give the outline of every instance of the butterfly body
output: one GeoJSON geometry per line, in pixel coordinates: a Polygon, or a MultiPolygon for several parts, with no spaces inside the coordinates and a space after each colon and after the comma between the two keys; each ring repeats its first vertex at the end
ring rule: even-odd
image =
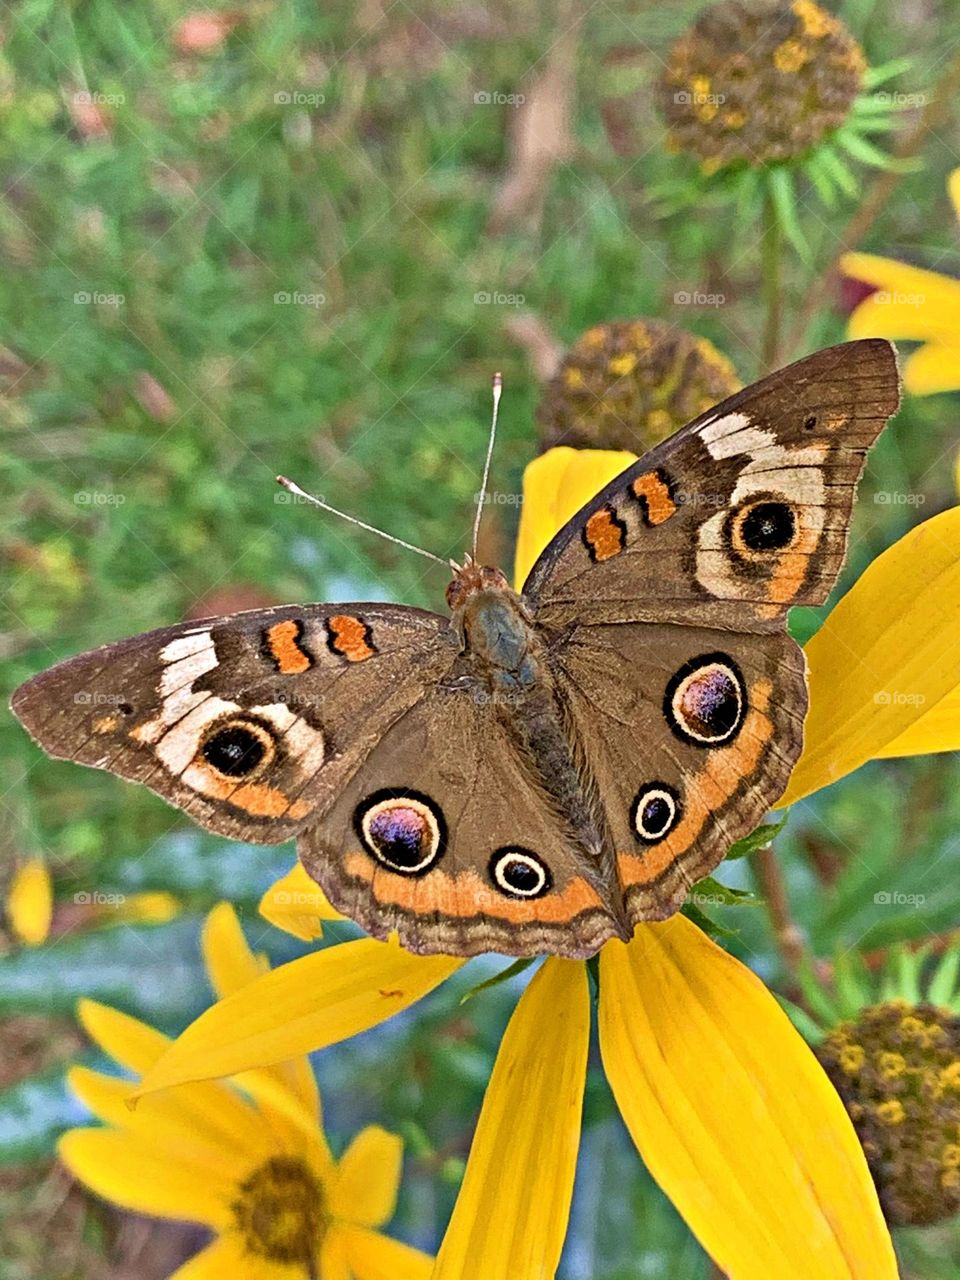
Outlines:
{"type": "Polygon", "coordinates": [[[780,796],[800,751],[807,697],[803,654],[785,631],[790,606],[823,602],[842,564],[855,485],[867,450],[898,402],[898,373],[890,344],[873,339],[829,349],[771,376],[706,413],[617,477],[559,531],[516,593],[502,572],[467,560],[446,589],[450,616],[386,604],[288,606],[167,628],[70,659],[35,677],[14,694],[13,709],[47,751],[145,783],[212,831],[257,843],[297,838],[300,860],[338,908],[380,938],[396,930],[403,945],[420,952],[592,955],[609,937],[627,938],[638,921],[668,918],[736,840],[751,831],[780,796]]]}

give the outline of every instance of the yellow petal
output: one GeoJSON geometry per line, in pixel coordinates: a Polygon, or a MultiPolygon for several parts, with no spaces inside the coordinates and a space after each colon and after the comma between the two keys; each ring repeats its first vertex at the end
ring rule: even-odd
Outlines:
{"type": "Polygon", "coordinates": [[[960,166],[949,173],[947,185],[948,191],[956,218],[960,221],[960,166]]]}
{"type": "Polygon", "coordinates": [[[121,1066],[137,1075],[142,1075],[160,1058],[171,1042],[165,1035],[137,1019],[89,999],[82,999],[77,1006],[78,1017],[83,1027],[92,1040],[121,1066]]]}
{"type": "Polygon", "coordinates": [[[431,1280],[434,1259],[430,1256],[413,1247],[370,1230],[348,1226],[340,1226],[340,1232],[344,1240],[346,1257],[351,1271],[357,1280],[431,1280]]]}
{"type": "Polygon", "coordinates": [[[216,1165],[223,1153],[233,1153],[231,1158],[248,1160],[265,1159],[271,1152],[271,1136],[262,1116],[228,1085],[208,1083],[185,1086],[143,1099],[134,1110],[129,1104],[139,1088],[135,1082],[103,1075],[83,1067],[73,1067],[68,1073],[68,1086],[95,1116],[111,1126],[145,1135],[160,1150],[166,1150],[172,1159],[179,1159],[182,1150],[196,1139],[218,1154],[212,1161],[216,1165]]]}
{"type": "Polygon", "coordinates": [[[851,314],[848,321],[848,336],[852,339],[880,336],[900,340],[948,342],[955,333],[960,322],[960,290],[956,304],[927,302],[924,295],[881,290],[867,297],[851,314]]]}
{"type": "Polygon", "coordinates": [[[918,718],[901,734],[875,753],[880,758],[903,757],[960,750],[960,688],[956,688],[942,699],[929,711],[918,718]]]}
{"type": "Polygon", "coordinates": [[[205,966],[215,993],[221,999],[239,990],[268,970],[269,966],[266,956],[254,954],[248,945],[235,910],[229,902],[220,902],[208,913],[202,930],[201,941],[205,966]]]}
{"type": "Polygon", "coordinates": [[[960,506],[921,523],[878,557],[836,606],[805,649],[809,667],[810,709],[806,720],[804,749],[778,807],[786,806],[844,776],[884,750],[960,685],[960,646],[956,642],[956,626],[960,602],[960,506]]]}
{"type": "Polygon", "coordinates": [[[288,873],[273,884],[263,896],[259,905],[260,914],[273,925],[304,941],[312,941],[323,936],[322,921],[344,920],[344,916],[333,907],[320,887],[307,873],[299,861],[288,873]]]}
{"type": "Polygon", "coordinates": [[[348,1242],[339,1224],[335,1224],[327,1233],[322,1245],[319,1270],[320,1280],[356,1280],[348,1260],[348,1242]]]}
{"type": "Polygon", "coordinates": [[[608,483],[637,459],[631,452],[575,449],[567,446],[558,446],[535,458],[526,468],[523,479],[523,497],[515,560],[515,585],[520,589],[539,555],[560,528],[608,483]]]}
{"type": "Polygon", "coordinates": [[[208,1167],[193,1169],[186,1163],[171,1161],[148,1140],[108,1129],[76,1129],[64,1134],[58,1145],[59,1156],[74,1176],[99,1195],[129,1210],[155,1216],[201,1222],[218,1230],[229,1222],[229,1205],[236,1188],[229,1179],[219,1176],[208,1167]]]}
{"type": "Polygon", "coordinates": [[[507,1027],[488,1086],[459,1195],[438,1256],[433,1280],[461,1280],[470,1275],[486,1280],[549,1280],[557,1269],[567,1226],[579,1140],[590,1023],[590,1006],[585,968],[580,962],[549,958],[526,990],[507,1027]]]}
{"type": "Polygon", "coordinates": [[[599,1024],[603,1063],[623,1118],[648,1168],[728,1280],[897,1280],[896,1262],[864,1156],[844,1107],[813,1055],[759,979],[681,915],[662,924],[641,926],[630,944],[612,941],[602,949],[599,1024]]]}
{"type": "MultiPolygon", "coordinates": [[[[264,955],[253,953],[248,945],[236,912],[230,903],[223,902],[214,907],[208,915],[202,933],[202,944],[206,968],[215,992],[220,999],[232,994],[269,970],[269,963],[264,955]]],[[[315,1076],[306,1057],[297,1057],[276,1067],[277,1079],[296,1095],[307,1108],[314,1124],[321,1124],[319,1095],[315,1076]]]]}
{"type": "Polygon", "coordinates": [[[256,1270],[256,1260],[249,1257],[238,1234],[230,1233],[217,1239],[173,1273],[168,1280],[222,1280],[226,1277],[232,1276],[252,1280],[262,1280],[261,1273],[256,1270]]]}
{"type": "Polygon", "coordinates": [[[144,1093],[184,1082],[233,1075],[253,1067],[269,1065],[342,1041],[384,1021],[418,1001],[464,964],[463,958],[412,955],[396,945],[363,938],[323,950],[278,967],[212,1007],[191,1024],[141,1084],[144,1093]]]}
{"type": "Polygon", "coordinates": [[[939,344],[929,343],[908,357],[903,368],[903,380],[905,389],[913,395],[924,395],[960,389],[960,342],[956,341],[960,333],[960,311],[954,321],[951,335],[952,343],[939,344]]]}
{"type": "Polygon", "coordinates": [[[403,1149],[402,1139],[377,1126],[368,1126],[356,1136],[340,1160],[330,1196],[331,1212],[336,1218],[368,1227],[383,1226],[394,1215],[401,1176],[403,1149]]]}
{"type": "Polygon", "coordinates": [[[48,936],[52,917],[53,899],[51,878],[46,862],[39,858],[31,858],[24,862],[14,874],[7,896],[7,916],[12,932],[23,943],[29,946],[41,945],[48,936]]]}
{"type": "Polygon", "coordinates": [[[842,274],[853,277],[888,293],[922,300],[920,309],[925,306],[932,309],[945,307],[960,308],[960,282],[949,276],[879,256],[855,252],[842,255],[839,261],[839,268],[842,274]]]}

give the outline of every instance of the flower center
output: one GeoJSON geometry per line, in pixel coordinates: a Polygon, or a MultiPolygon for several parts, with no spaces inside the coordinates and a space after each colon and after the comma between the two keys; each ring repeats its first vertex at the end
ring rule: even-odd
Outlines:
{"type": "Polygon", "coordinates": [[[292,1157],[276,1156],[257,1168],[240,1186],[238,1196],[231,1207],[238,1226],[244,1237],[249,1253],[283,1264],[301,1264],[312,1274],[321,1241],[329,1222],[324,1192],[320,1183],[301,1160],[292,1157]]]}
{"type": "Polygon", "coordinates": [[[817,1049],[817,1055],[843,1100],[861,1140],[888,1221],[894,1225],[931,1223],[953,1215],[960,1209],[960,1018],[927,1002],[912,1006],[903,1001],[890,1001],[863,1009],[855,1022],[845,1022],[834,1029],[817,1049]]]}

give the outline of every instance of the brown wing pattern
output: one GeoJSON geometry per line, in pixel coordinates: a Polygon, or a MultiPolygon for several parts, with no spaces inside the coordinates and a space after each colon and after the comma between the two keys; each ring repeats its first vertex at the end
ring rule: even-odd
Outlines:
{"type": "Polygon", "coordinates": [[[490,702],[475,690],[449,683],[424,698],[387,732],[360,772],[345,786],[321,824],[305,830],[297,843],[302,863],[339,909],[380,938],[396,929],[403,945],[414,951],[469,955],[486,951],[525,956],[555,951],[570,956],[589,956],[623,926],[616,921],[618,894],[579,848],[522,760],[490,702]]]}
{"type": "Polygon", "coordinates": [[[50,755],[103,769],[146,785],[209,829],[234,838],[272,844],[288,839],[329,805],[346,776],[356,770],[389,726],[448,670],[456,654],[447,619],[422,611],[380,604],[294,606],[246,613],[158,630],[69,659],[36,676],[16,691],[11,706],[26,728],[50,755]]]}
{"type": "Polygon", "coordinates": [[[898,404],[899,384],[894,353],[890,343],[879,339],[848,343],[816,353],[731,397],[681,430],[618,477],[569,522],[540,556],[524,587],[542,625],[558,627],[574,621],[674,621],[742,631],[778,629],[791,605],[821,603],[832,588],[843,562],[852,503],[867,451],[898,404]]]}
{"type": "Polygon", "coordinates": [[[802,725],[807,703],[804,654],[788,635],[738,635],[694,627],[640,623],[576,628],[557,655],[559,681],[582,739],[586,770],[595,782],[614,849],[620,889],[630,922],[666,918],[681,906],[691,886],[721,862],[731,844],[754,829],[783,792],[802,745],[802,725]]]}

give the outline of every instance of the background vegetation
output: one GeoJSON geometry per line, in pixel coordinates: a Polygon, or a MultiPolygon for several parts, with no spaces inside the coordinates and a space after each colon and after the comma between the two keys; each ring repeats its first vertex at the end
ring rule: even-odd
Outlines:
{"type": "MultiPolygon", "coordinates": [[[[713,197],[665,215],[650,191],[675,173],[650,91],[670,45],[701,4],[556,3],[257,0],[223,14],[191,14],[173,0],[25,0],[0,10],[0,421],[3,425],[0,626],[3,693],[56,658],[177,619],[277,601],[382,598],[440,607],[443,571],[283,498],[272,479],[281,470],[337,504],[444,555],[464,550],[485,442],[491,371],[503,369],[506,387],[493,487],[516,496],[523,466],[537,449],[532,418],[552,340],[565,345],[596,321],[657,315],[712,339],[748,382],[760,372],[764,325],[758,233],[713,197]],[[610,128],[627,86],[629,136],[610,128]],[[677,302],[682,293],[720,296],[712,306],[677,302]]],[[[208,1001],[196,944],[201,913],[223,896],[242,908],[251,940],[279,960],[297,946],[255,916],[257,896],[294,856],[206,837],[152,795],[107,776],[43,759],[5,712],[1,732],[2,875],[39,853],[54,873],[58,903],[52,940],[34,951],[0,940],[0,1280],[166,1275],[195,1242],[178,1230],[123,1219],[74,1190],[50,1161],[55,1133],[81,1115],[62,1087],[62,1067],[84,1049],[71,1016],[78,995],[93,995],[177,1031],[208,1001]],[[89,925],[81,895],[172,889],[184,911],[167,925],[89,925]]],[[[960,769],[953,758],[875,764],[794,812],[777,848],[797,918],[820,956],[942,934],[960,918],[960,769]],[[876,903],[878,891],[911,897],[911,905],[876,903]]],[[[511,995],[500,989],[459,1008],[452,983],[411,1015],[318,1061],[334,1136],[374,1117],[406,1134],[412,1156],[398,1230],[432,1248],[445,1221],[511,995]]],[[[858,246],[844,239],[858,200],[829,213],[801,186],[799,216],[812,249],[809,265],[785,250],[780,363],[844,336],[844,298],[831,270],[840,250],[859,246],[955,273],[960,257],[944,181],[960,150],[960,125],[948,111],[924,140],[922,166],[891,181],[858,246]]],[[[700,1279],[709,1265],[638,1163],[599,1072],[589,1085],[584,1154],[562,1280],[700,1279]]],[[[844,584],[913,523],[955,502],[956,395],[909,399],[869,460],[844,584]]],[[[951,0],[852,0],[837,7],[876,64],[908,56],[896,88],[919,99],[896,123],[908,131],[943,77],[958,12],[951,0]]],[[[909,1275],[926,1280],[958,1274],[960,1231],[907,1232],[900,1241],[909,1275]]],[[[784,978],[766,913],[739,909],[732,946],[773,983],[784,978]]],[[[516,503],[489,507],[484,556],[509,563],[516,503]]],[[[750,886],[745,861],[723,873],[729,883],[750,886]]],[[[816,627],[819,610],[793,619],[800,636],[816,627]]]]}

